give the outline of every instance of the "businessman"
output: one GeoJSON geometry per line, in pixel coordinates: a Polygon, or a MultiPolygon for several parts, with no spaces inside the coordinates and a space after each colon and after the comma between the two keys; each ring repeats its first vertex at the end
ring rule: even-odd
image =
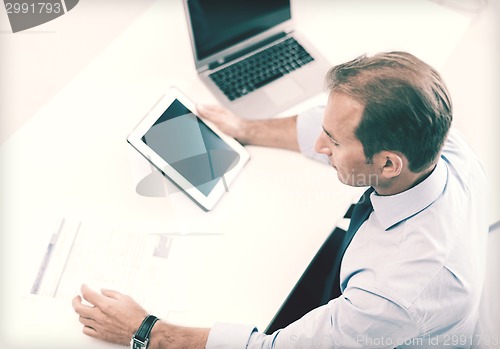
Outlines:
{"type": "Polygon", "coordinates": [[[325,288],[318,291],[325,301],[295,322],[269,335],[263,334],[252,326],[217,323],[212,329],[182,327],[153,318],[130,297],[111,290],[94,291],[82,285],[81,295],[74,298],[73,305],[86,335],[128,346],[132,337],[149,338],[149,348],[396,348],[434,348],[467,347],[472,343],[483,279],[488,212],[488,189],[486,177],[475,155],[459,134],[451,129],[452,103],[446,87],[437,71],[411,54],[403,52],[390,52],[360,57],[332,68],[325,77],[329,92],[326,108],[318,107],[290,118],[254,121],[244,120],[222,108],[213,106],[199,107],[201,115],[217,124],[223,131],[244,143],[285,148],[298,151],[321,161],[327,160],[336,172],[339,180],[347,185],[369,187],[356,206],[364,216],[350,219],[359,221],[356,227],[348,229],[352,237],[342,255],[339,274],[332,270],[340,284],[340,296],[336,296],[331,283],[325,281],[325,288]],[[82,297],[91,304],[82,303],[82,297]]]}

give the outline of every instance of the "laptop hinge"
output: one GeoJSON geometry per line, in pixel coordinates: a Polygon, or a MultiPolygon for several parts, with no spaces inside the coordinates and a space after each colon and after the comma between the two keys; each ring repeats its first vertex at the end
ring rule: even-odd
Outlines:
{"type": "Polygon", "coordinates": [[[213,62],[208,65],[208,69],[214,69],[223,64],[243,56],[258,49],[267,45],[289,34],[285,32],[281,32],[279,33],[259,42],[244,49],[213,62]]]}

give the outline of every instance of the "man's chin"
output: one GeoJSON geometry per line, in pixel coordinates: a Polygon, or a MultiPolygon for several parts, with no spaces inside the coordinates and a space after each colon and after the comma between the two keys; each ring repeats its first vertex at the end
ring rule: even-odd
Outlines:
{"type": "Polygon", "coordinates": [[[348,180],[347,182],[345,177],[344,179],[344,176],[333,166],[337,174],[337,178],[338,178],[340,182],[346,185],[350,185],[352,184],[348,183],[348,180]]]}
{"type": "Polygon", "coordinates": [[[345,185],[353,187],[362,187],[370,185],[368,184],[364,181],[360,180],[354,180],[356,179],[350,176],[343,176],[337,169],[337,176],[340,182],[345,185]]]}

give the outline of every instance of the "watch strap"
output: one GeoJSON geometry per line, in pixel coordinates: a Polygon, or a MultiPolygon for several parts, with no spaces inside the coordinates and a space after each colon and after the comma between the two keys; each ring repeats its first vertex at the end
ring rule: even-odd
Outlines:
{"type": "Polygon", "coordinates": [[[139,328],[135,334],[132,338],[132,349],[139,348],[146,348],[149,341],[149,337],[152,329],[155,323],[159,320],[156,316],[152,315],[148,315],[143,321],[139,328]]]}

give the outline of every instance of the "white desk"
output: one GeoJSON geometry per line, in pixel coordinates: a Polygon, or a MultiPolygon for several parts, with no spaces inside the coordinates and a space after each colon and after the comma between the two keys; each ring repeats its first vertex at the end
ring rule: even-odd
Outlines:
{"type": "MultiPolygon", "coordinates": [[[[32,274],[46,243],[37,232],[46,229],[47,216],[73,214],[89,220],[103,218],[114,227],[149,232],[176,232],[182,222],[188,230],[222,234],[212,237],[213,250],[202,249],[199,244],[181,244],[179,255],[185,254],[184,267],[188,280],[189,312],[168,314],[168,321],[207,326],[218,320],[251,323],[264,329],[318,249],[359,191],[340,184],[331,169],[288,151],[248,146],[252,159],[213,212],[205,213],[182,194],[157,198],[138,196],[135,187],[146,164],[126,142],[126,136],[168,86],[175,85],[199,102],[214,101],[195,75],[180,1],[158,1],[109,47],[23,126],[1,149],[2,179],[2,285],[9,285],[2,292],[2,341],[14,347],[40,347],[40,343],[69,348],[111,347],[83,336],[69,300],[30,299],[24,296],[28,291],[26,279],[18,276],[32,274]]],[[[293,3],[298,27],[334,64],[367,51],[394,49],[409,50],[439,68],[450,53],[468,23],[465,18],[431,3],[423,2],[412,10],[396,1],[372,9],[368,1],[362,9],[344,2],[297,1],[293,3]]],[[[324,100],[323,95],[287,111],[293,113],[324,100]]]]}

